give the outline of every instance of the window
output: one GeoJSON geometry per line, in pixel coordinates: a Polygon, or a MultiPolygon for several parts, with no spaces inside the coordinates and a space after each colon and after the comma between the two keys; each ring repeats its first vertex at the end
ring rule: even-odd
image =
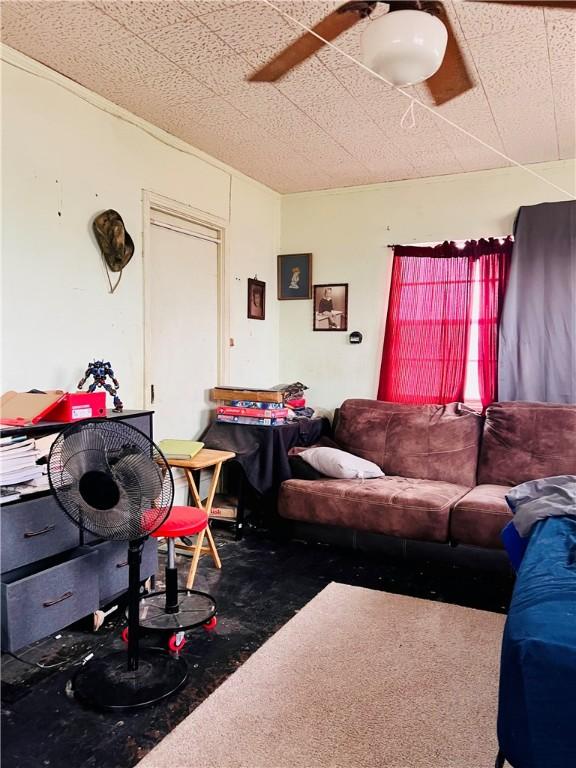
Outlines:
{"type": "Polygon", "coordinates": [[[491,238],[477,241],[453,242],[412,246],[394,246],[394,257],[378,396],[382,400],[415,404],[465,402],[478,410],[497,399],[498,332],[512,249],[512,238],[502,240],[491,238]]]}
{"type": "Polygon", "coordinates": [[[468,348],[466,358],[466,374],[464,390],[464,402],[473,408],[481,410],[480,378],[479,361],[479,322],[480,300],[480,265],[478,260],[473,265],[472,286],[471,321],[469,332],[468,348]]]}

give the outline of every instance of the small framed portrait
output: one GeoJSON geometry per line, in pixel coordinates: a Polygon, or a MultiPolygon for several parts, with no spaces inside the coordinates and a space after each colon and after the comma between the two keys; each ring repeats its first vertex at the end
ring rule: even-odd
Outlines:
{"type": "Polygon", "coordinates": [[[248,292],[247,317],[250,319],[265,320],[265,298],[266,286],[265,282],[248,278],[248,292]]]}
{"type": "Polygon", "coordinates": [[[313,286],[314,312],[313,331],[346,331],[348,327],[348,284],[323,284],[313,286]]]}
{"type": "Polygon", "coordinates": [[[304,299],[312,299],[312,254],[307,253],[305,254],[284,254],[278,256],[278,300],[304,299]]]}

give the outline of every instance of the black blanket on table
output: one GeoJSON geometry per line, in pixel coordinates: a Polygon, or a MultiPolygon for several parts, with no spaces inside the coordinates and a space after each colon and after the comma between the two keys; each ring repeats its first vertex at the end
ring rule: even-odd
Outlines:
{"type": "Polygon", "coordinates": [[[262,495],[276,490],[283,481],[291,478],[291,471],[287,452],[294,446],[309,446],[317,442],[322,436],[330,433],[330,422],[326,419],[299,419],[289,423],[272,427],[222,422],[213,422],[200,438],[207,448],[211,449],[232,451],[236,453],[235,461],[241,466],[247,480],[254,490],[262,495]]]}

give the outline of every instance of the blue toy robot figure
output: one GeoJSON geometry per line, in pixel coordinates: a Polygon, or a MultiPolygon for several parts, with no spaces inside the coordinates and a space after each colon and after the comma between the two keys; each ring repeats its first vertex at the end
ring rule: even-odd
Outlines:
{"type": "Polygon", "coordinates": [[[107,392],[113,396],[114,412],[123,412],[123,404],[117,394],[117,390],[120,385],[114,375],[110,362],[105,362],[100,360],[96,360],[89,364],[83,377],[78,384],[78,390],[82,388],[88,378],[92,376],[94,380],[88,389],[88,392],[93,392],[100,387],[104,388],[107,392]],[[107,378],[111,378],[112,384],[106,381],[107,378]]]}

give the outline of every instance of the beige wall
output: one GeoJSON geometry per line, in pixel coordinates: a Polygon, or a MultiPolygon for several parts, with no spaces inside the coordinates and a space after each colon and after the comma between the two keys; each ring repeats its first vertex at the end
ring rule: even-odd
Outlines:
{"type": "MultiPolygon", "coordinates": [[[[329,408],[337,407],[346,397],[374,397],[377,388],[392,257],[387,245],[391,243],[416,243],[507,235],[512,232],[513,222],[519,206],[566,199],[561,193],[517,168],[505,169],[331,191],[285,195],[282,201],[281,253],[313,252],[313,279],[314,283],[349,282],[349,331],[360,330],[365,338],[361,345],[349,345],[347,333],[312,332],[312,301],[280,301],[280,373],[282,381],[301,380],[310,387],[308,398],[312,404],[329,408]]],[[[575,161],[560,161],[530,167],[565,189],[575,191],[575,161]]]]}
{"type": "MultiPolygon", "coordinates": [[[[272,288],[275,282],[275,255],[279,249],[280,196],[37,63],[3,47],[2,82],[3,137],[2,144],[2,390],[57,387],[74,389],[89,359],[101,355],[112,362],[121,384],[120,394],[127,408],[143,406],[143,344],[142,191],[149,190],[229,222],[227,229],[227,296],[224,312],[229,318],[229,334],[236,346],[228,348],[230,380],[248,385],[271,385],[278,382],[278,306],[273,289],[269,293],[265,322],[246,319],[247,278],[256,274],[272,288]],[[93,216],[107,207],[119,210],[135,243],[135,253],[116,292],[110,296],[102,260],[90,228],[93,216]]],[[[192,334],[188,354],[195,354],[192,334]]],[[[190,300],[194,301],[194,289],[191,285],[190,300]]]]}

